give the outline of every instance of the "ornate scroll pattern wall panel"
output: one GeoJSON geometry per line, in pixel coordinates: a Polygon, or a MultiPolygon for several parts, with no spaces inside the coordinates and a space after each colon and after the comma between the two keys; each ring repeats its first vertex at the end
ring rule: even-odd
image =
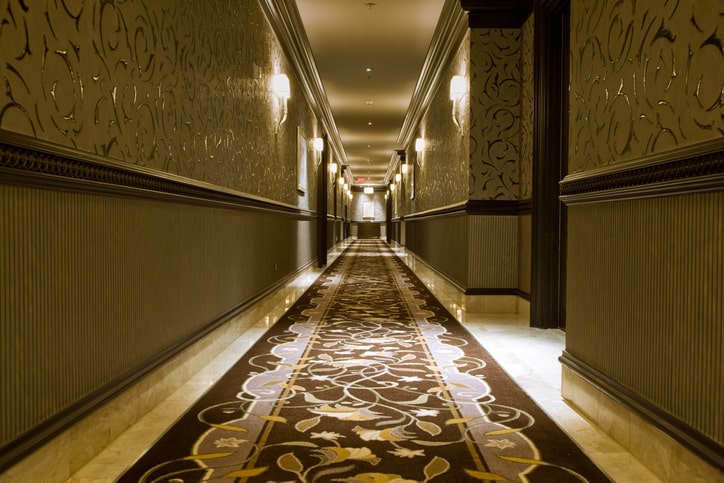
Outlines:
{"type": "MultiPolygon", "coordinates": [[[[411,208],[416,212],[420,212],[462,202],[467,199],[467,191],[469,140],[465,134],[466,128],[469,124],[467,101],[463,100],[457,111],[462,130],[456,127],[451,117],[452,103],[449,97],[449,82],[453,75],[467,75],[470,52],[469,36],[466,36],[450,66],[421,123],[419,136],[425,138],[426,146],[424,152],[413,154],[409,160],[415,161],[415,184],[416,196],[411,208]]],[[[407,198],[410,190],[406,188],[407,198]]],[[[409,150],[415,150],[413,145],[409,150]]]]}
{"type": "Polygon", "coordinates": [[[0,129],[20,133],[92,153],[295,205],[295,126],[309,121],[293,119],[294,103],[304,104],[301,95],[295,95],[295,79],[285,64],[280,47],[257,2],[230,3],[217,0],[105,2],[8,1],[0,13],[0,57],[3,88],[0,94],[0,129]],[[283,70],[290,76],[293,94],[289,120],[279,129],[280,105],[268,88],[270,76],[283,70]]]}
{"type": "Polygon", "coordinates": [[[520,130],[519,199],[526,200],[532,197],[533,144],[534,98],[534,18],[532,14],[521,28],[521,107],[520,130]]]}
{"type": "Polygon", "coordinates": [[[571,2],[571,58],[570,127],[571,143],[569,172],[579,172],[681,147],[724,136],[724,97],[721,90],[724,85],[724,4],[716,0],[697,0],[628,2],[586,1],[571,2]]]}
{"type": "Polygon", "coordinates": [[[485,199],[518,200],[521,117],[521,37],[519,29],[472,29],[471,34],[470,82],[471,102],[471,119],[470,136],[471,140],[470,199],[480,200],[485,199]]]}

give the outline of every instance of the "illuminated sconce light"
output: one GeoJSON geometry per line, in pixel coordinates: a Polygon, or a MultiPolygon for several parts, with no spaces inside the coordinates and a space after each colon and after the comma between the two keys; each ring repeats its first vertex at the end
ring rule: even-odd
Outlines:
{"type": "Polygon", "coordinates": [[[401,170],[403,175],[407,175],[408,174],[409,168],[408,163],[407,165],[406,163],[401,166],[401,170]]]}
{"type": "Polygon", "coordinates": [[[343,184],[343,189],[346,191],[348,191],[348,184],[346,183],[343,184]]]}
{"type": "Polygon", "coordinates": [[[395,191],[396,187],[395,183],[391,183],[393,184],[390,184],[390,191],[393,192],[395,191]]]}
{"type": "Polygon", "coordinates": [[[396,183],[399,183],[401,180],[401,175],[400,173],[396,173],[395,175],[395,179],[396,183]]]}
{"type": "Polygon", "coordinates": [[[285,74],[281,73],[282,74],[277,74],[272,77],[272,91],[280,100],[282,104],[283,114],[279,123],[279,127],[286,121],[287,115],[287,101],[290,97],[291,93],[289,79],[285,74]]]}
{"type": "Polygon", "coordinates": [[[336,174],[338,170],[338,166],[336,162],[334,162],[329,165],[329,170],[332,175],[334,175],[336,174]]]}
{"type": "Polygon", "coordinates": [[[463,130],[457,117],[458,103],[465,94],[467,89],[465,76],[460,75],[456,75],[452,77],[450,84],[450,98],[453,102],[452,109],[452,117],[453,121],[459,130],[463,130]]]}
{"type": "Polygon", "coordinates": [[[324,142],[323,138],[319,137],[315,137],[314,139],[313,137],[313,146],[315,151],[319,152],[323,151],[324,147],[324,142]]]}
{"type": "Polygon", "coordinates": [[[364,186],[364,193],[367,194],[373,194],[374,192],[374,188],[370,186],[366,186],[365,188],[364,186]]]}
{"type": "Polygon", "coordinates": [[[338,181],[340,185],[341,185],[345,184],[345,180],[344,176],[341,176],[338,181]]]}
{"type": "Polygon", "coordinates": [[[417,152],[421,152],[425,150],[425,140],[422,138],[417,138],[415,142],[415,151],[417,152]]]}

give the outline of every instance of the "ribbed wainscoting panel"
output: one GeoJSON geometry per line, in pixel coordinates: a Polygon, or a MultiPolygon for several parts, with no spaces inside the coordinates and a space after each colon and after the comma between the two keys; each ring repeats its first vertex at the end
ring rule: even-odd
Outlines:
{"type": "Polygon", "coordinates": [[[314,259],[315,223],[309,218],[234,208],[227,209],[179,203],[0,185],[0,408],[0,448],[118,378],[123,377],[223,317],[228,312],[314,259]]]}
{"type": "Polygon", "coordinates": [[[682,422],[720,444],[724,443],[724,313],[724,191],[666,197],[569,206],[567,352],[644,398],[682,422]]]}
{"type": "Polygon", "coordinates": [[[518,288],[518,218],[514,216],[469,216],[469,234],[470,266],[468,278],[468,287],[479,288],[518,288]]]}
{"type": "Polygon", "coordinates": [[[468,276],[468,216],[464,213],[453,213],[406,221],[405,230],[406,247],[413,252],[438,271],[463,288],[467,288],[466,283],[468,276]]]}

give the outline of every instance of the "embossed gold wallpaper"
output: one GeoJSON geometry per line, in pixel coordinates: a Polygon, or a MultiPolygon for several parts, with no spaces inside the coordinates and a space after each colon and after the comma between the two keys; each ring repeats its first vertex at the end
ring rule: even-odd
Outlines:
{"type": "MultiPolygon", "coordinates": [[[[466,201],[469,169],[469,138],[466,132],[470,122],[468,103],[463,102],[458,111],[463,129],[459,131],[451,118],[451,103],[449,96],[448,84],[444,84],[437,92],[420,126],[419,136],[425,139],[426,147],[423,153],[414,153],[414,146],[409,147],[410,163],[415,163],[415,186],[416,196],[405,213],[416,213],[466,201]]],[[[447,72],[443,77],[443,83],[449,83],[453,75],[468,75],[468,67],[470,52],[469,34],[464,39],[447,72]]]]}
{"type": "MultiPolygon", "coordinates": [[[[105,2],[35,2],[9,1],[0,12],[2,47],[0,51],[4,87],[0,93],[0,129],[28,135],[87,152],[294,205],[317,204],[314,196],[306,201],[295,192],[296,127],[300,125],[306,137],[318,136],[316,123],[274,35],[257,2],[225,2],[218,0],[169,1],[105,2]],[[282,71],[289,76],[292,89],[287,122],[278,127],[282,106],[270,90],[271,76],[282,71]]],[[[310,166],[310,192],[314,192],[316,176],[310,166]]]]}
{"type": "Polygon", "coordinates": [[[611,2],[597,0],[572,3],[570,90],[570,135],[571,139],[569,172],[574,173],[626,161],[724,136],[724,69],[717,69],[723,54],[724,18],[718,14],[722,3],[717,0],[650,2],[611,2]]]}
{"type": "Polygon", "coordinates": [[[521,29],[471,29],[471,71],[470,88],[472,93],[470,135],[470,200],[518,200],[520,180],[519,170],[521,119],[521,29]]]}

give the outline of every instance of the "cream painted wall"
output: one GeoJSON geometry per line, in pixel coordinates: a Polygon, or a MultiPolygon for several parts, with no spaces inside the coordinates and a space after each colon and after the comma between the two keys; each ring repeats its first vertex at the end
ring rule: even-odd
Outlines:
{"type": "Polygon", "coordinates": [[[386,218],[386,207],[385,192],[379,192],[379,191],[372,194],[366,194],[358,192],[353,193],[353,198],[351,202],[351,221],[368,221],[383,222],[386,218]],[[367,220],[364,216],[365,203],[371,203],[372,205],[374,220],[367,220]]]}

